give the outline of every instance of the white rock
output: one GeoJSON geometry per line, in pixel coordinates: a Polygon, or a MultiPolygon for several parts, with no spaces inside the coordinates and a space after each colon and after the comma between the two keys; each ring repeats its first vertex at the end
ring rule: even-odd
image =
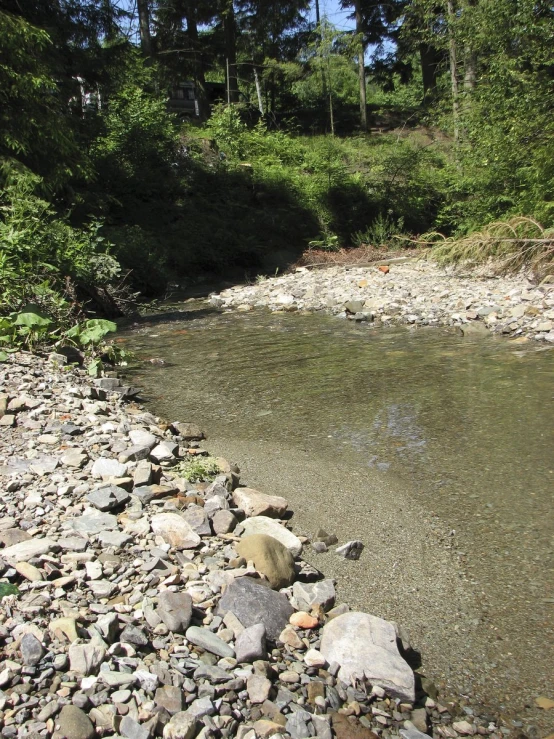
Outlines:
{"type": "Polygon", "coordinates": [[[281,518],[287,510],[288,506],[287,500],[279,496],[268,495],[254,489],[243,487],[238,487],[233,492],[233,499],[236,505],[244,511],[248,517],[265,516],[273,518],[281,518]]]}
{"type": "Polygon", "coordinates": [[[127,472],[127,465],[121,463],[114,459],[102,457],[95,461],[92,467],[91,472],[92,476],[97,478],[124,477],[127,472]]]}
{"type": "Polygon", "coordinates": [[[408,702],[413,702],[415,697],[415,688],[413,672],[398,651],[396,643],[396,631],[391,623],[377,617],[359,612],[351,612],[339,616],[330,621],[324,626],[320,650],[329,663],[336,662],[341,666],[337,677],[345,683],[350,683],[353,678],[365,678],[372,684],[380,685],[393,697],[397,697],[408,702]]]}
{"type": "Polygon", "coordinates": [[[55,544],[53,540],[48,538],[36,539],[33,538],[13,545],[2,550],[2,556],[4,559],[11,560],[18,562],[26,561],[42,554],[49,552],[55,544]]]}
{"type": "Polygon", "coordinates": [[[152,517],[151,522],[151,527],[154,534],[161,536],[164,541],[171,546],[178,549],[191,549],[196,547],[201,542],[201,538],[183,518],[179,514],[173,513],[160,513],[152,517]]]}

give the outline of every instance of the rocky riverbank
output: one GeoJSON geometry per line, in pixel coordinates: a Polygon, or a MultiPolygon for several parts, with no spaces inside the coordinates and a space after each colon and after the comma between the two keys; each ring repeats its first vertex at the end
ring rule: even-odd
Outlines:
{"type": "Polygon", "coordinates": [[[4,593],[0,608],[0,733],[4,738],[49,736],[86,739],[96,736],[179,739],[231,737],[352,738],[454,739],[477,734],[497,739],[521,733],[521,722],[486,715],[463,699],[449,703],[428,680],[411,671],[415,654],[401,627],[336,602],[335,583],[301,559],[304,547],[337,549],[336,556],[364,557],[362,543],[337,542],[323,531],[311,542],[292,533],[288,500],[241,485],[238,469],[219,458],[219,471],[212,482],[191,482],[180,475],[203,466],[202,431],[187,419],[165,423],[131,399],[137,392],[111,376],[92,382],[84,370],[67,367],[61,355],[44,358],[19,353],[0,366],[0,477],[2,484],[0,531],[0,588],[4,593]]]}
{"type": "Polygon", "coordinates": [[[211,305],[225,309],[249,310],[258,307],[266,307],[274,311],[325,311],[351,320],[371,322],[375,325],[453,326],[465,334],[485,334],[489,331],[511,337],[523,337],[554,343],[554,282],[545,281],[538,286],[523,274],[508,277],[466,276],[460,270],[442,268],[430,262],[408,260],[378,266],[354,267],[334,267],[312,270],[302,267],[294,272],[246,286],[234,287],[210,296],[211,305]]]}

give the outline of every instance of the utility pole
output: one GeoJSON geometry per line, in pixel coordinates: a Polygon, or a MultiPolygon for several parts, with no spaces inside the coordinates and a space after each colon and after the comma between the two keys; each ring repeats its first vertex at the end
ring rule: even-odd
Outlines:
{"type": "Polygon", "coordinates": [[[449,61],[451,81],[453,121],[454,131],[454,139],[457,144],[459,140],[459,92],[457,72],[457,56],[456,41],[454,33],[455,11],[454,0],[447,0],[449,44],[449,61]]]}

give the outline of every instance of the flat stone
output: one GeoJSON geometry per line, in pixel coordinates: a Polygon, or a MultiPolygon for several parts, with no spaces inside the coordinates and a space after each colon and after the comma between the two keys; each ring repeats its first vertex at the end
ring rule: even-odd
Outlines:
{"type": "MultiPolygon", "coordinates": [[[[238,521],[234,514],[229,510],[217,510],[212,517],[212,526],[215,534],[224,534],[232,532],[236,528],[238,521]]],[[[215,499],[211,498],[208,502],[215,499]]]]}
{"type": "Polygon", "coordinates": [[[149,641],[143,630],[138,627],[131,624],[128,624],[122,631],[120,635],[120,640],[121,642],[133,644],[137,646],[144,646],[148,645],[149,641]]]}
{"type": "Polygon", "coordinates": [[[120,688],[124,686],[129,686],[135,683],[137,679],[134,674],[115,671],[102,671],[99,672],[99,676],[107,686],[120,688]]]}
{"type": "Polygon", "coordinates": [[[267,516],[271,518],[282,518],[288,507],[288,503],[283,497],[268,495],[247,487],[241,488],[236,488],[233,492],[233,500],[237,506],[243,510],[248,517],[261,516],[267,516]]]}
{"type": "Polygon", "coordinates": [[[150,733],[151,733],[147,727],[140,724],[128,715],[122,718],[119,729],[120,734],[128,739],[150,739],[150,733]]]}
{"type": "Polygon", "coordinates": [[[69,649],[70,670],[80,675],[87,676],[96,673],[106,654],[106,650],[104,646],[98,642],[91,641],[85,644],[73,644],[69,649]]]}
{"type": "Polygon", "coordinates": [[[172,442],[164,441],[155,446],[150,453],[150,457],[157,462],[169,461],[174,459],[178,453],[178,445],[172,442]]]}
{"type": "Polygon", "coordinates": [[[31,536],[25,531],[21,529],[17,528],[10,528],[0,533],[0,543],[6,548],[20,543],[31,539],[31,536]]]}
{"type": "Polygon", "coordinates": [[[245,628],[261,623],[265,626],[267,638],[272,641],[276,641],[288,622],[293,610],[286,595],[278,593],[248,577],[241,577],[235,579],[226,589],[219,602],[217,611],[218,615],[224,616],[229,611],[235,615],[245,628]]]}
{"type": "Polygon", "coordinates": [[[181,689],[177,687],[169,685],[164,685],[156,690],[154,700],[157,706],[160,706],[166,709],[170,715],[176,714],[182,711],[183,697],[183,693],[181,689]]]}
{"type": "Polygon", "coordinates": [[[97,580],[95,581],[89,581],[87,584],[90,589],[97,598],[108,598],[112,595],[118,590],[118,586],[114,583],[106,580],[97,580]]]}
{"type": "Polygon", "coordinates": [[[73,642],[78,639],[78,634],[76,628],[76,619],[69,617],[61,617],[50,622],[48,627],[50,632],[55,635],[58,630],[65,635],[70,642],[73,642]]]}
{"type": "Polygon", "coordinates": [[[334,734],[337,739],[378,739],[378,735],[365,726],[360,723],[356,717],[343,715],[338,713],[331,713],[331,720],[334,734]]]}
{"type": "Polygon", "coordinates": [[[11,560],[15,562],[26,562],[31,559],[47,553],[55,546],[55,542],[49,538],[33,538],[2,549],[2,556],[4,559],[11,560]]]}
{"type": "Polygon", "coordinates": [[[24,664],[30,666],[34,666],[38,664],[44,655],[44,650],[41,643],[33,633],[25,633],[21,639],[20,648],[24,664]]]}
{"type": "Polygon", "coordinates": [[[313,606],[321,606],[324,611],[327,611],[334,606],[336,594],[333,581],[329,579],[326,579],[311,583],[294,582],[292,594],[294,603],[299,610],[310,611],[313,606]]]}
{"type": "Polygon", "coordinates": [[[150,447],[142,445],[134,445],[121,452],[118,457],[118,461],[124,464],[131,461],[138,462],[144,460],[148,460],[150,453],[150,447]]]}
{"type": "Polygon", "coordinates": [[[148,486],[152,482],[153,474],[152,464],[146,460],[140,460],[138,463],[133,473],[133,482],[135,487],[148,486]]]}
{"type": "Polygon", "coordinates": [[[59,463],[57,458],[49,456],[41,456],[33,460],[28,468],[37,475],[40,476],[54,472],[59,463]]]}
{"type": "Polygon", "coordinates": [[[116,516],[111,514],[92,509],[89,509],[81,516],[69,520],[67,524],[70,528],[77,532],[91,535],[95,535],[107,530],[113,530],[118,528],[116,516]]]}
{"type": "Polygon", "coordinates": [[[257,571],[266,576],[272,588],[279,589],[291,585],[295,578],[294,558],[288,549],[278,540],[265,534],[254,534],[243,537],[236,547],[237,553],[248,561],[253,561],[257,571]]]}
{"type": "Polygon", "coordinates": [[[253,674],[247,679],[246,689],[248,693],[249,700],[254,704],[259,704],[267,700],[272,686],[271,681],[264,676],[257,674],[253,674]]]}
{"type": "Polygon", "coordinates": [[[78,469],[84,466],[88,460],[88,456],[82,449],[76,448],[70,448],[61,456],[61,461],[64,466],[70,467],[78,469]]]}
{"type": "Polygon", "coordinates": [[[203,507],[191,505],[182,514],[183,519],[187,522],[196,533],[201,536],[211,535],[212,531],[208,517],[203,507]]]}
{"type": "Polygon", "coordinates": [[[266,630],[263,623],[257,623],[245,629],[236,637],[235,648],[235,656],[238,663],[251,663],[257,660],[263,660],[267,659],[266,637],[266,630]]]}
{"type": "Polygon", "coordinates": [[[244,531],[244,535],[259,534],[264,534],[273,537],[282,543],[291,553],[295,557],[299,556],[302,551],[302,542],[291,531],[271,518],[264,516],[257,516],[246,519],[242,524],[244,531]]]}
{"type": "Polygon", "coordinates": [[[172,592],[168,590],[160,592],[157,614],[170,631],[177,633],[185,633],[190,624],[192,613],[192,598],[188,593],[182,592],[172,592]]]}
{"type": "Polygon", "coordinates": [[[323,628],[320,651],[329,663],[336,662],[341,666],[337,677],[344,682],[350,684],[353,678],[365,678],[373,685],[381,686],[393,697],[412,703],[415,697],[414,676],[412,670],[399,654],[396,642],[396,631],[393,624],[377,617],[359,612],[350,612],[337,617],[327,623],[323,628]]]}
{"type": "Polygon", "coordinates": [[[53,736],[66,739],[92,739],[95,735],[95,731],[92,723],[83,710],[74,705],[68,704],[63,707],[56,721],[58,728],[53,736]]]}
{"type": "Polygon", "coordinates": [[[204,439],[205,437],[204,433],[199,426],[193,423],[183,422],[173,422],[171,425],[174,431],[181,436],[184,440],[191,441],[198,441],[204,439]]]}
{"type": "Polygon", "coordinates": [[[151,527],[154,534],[162,537],[165,542],[174,548],[179,549],[191,549],[196,547],[201,542],[201,538],[179,514],[173,513],[162,513],[153,516],[151,520],[151,527]]]}
{"type": "Polygon", "coordinates": [[[121,463],[114,459],[103,457],[99,457],[94,463],[91,470],[91,473],[93,477],[101,478],[122,477],[126,476],[127,470],[127,465],[121,463]]]}
{"type": "Polygon", "coordinates": [[[149,447],[151,449],[155,447],[158,442],[158,438],[153,434],[149,432],[142,429],[134,429],[129,432],[129,436],[131,440],[133,445],[149,447]]]}
{"type": "Polygon", "coordinates": [[[36,567],[26,562],[19,562],[15,564],[15,568],[17,572],[31,582],[39,582],[44,579],[42,571],[36,567]]]}
{"type": "Polygon", "coordinates": [[[190,626],[186,632],[186,639],[193,644],[200,647],[205,650],[221,657],[235,657],[235,651],[224,641],[212,632],[207,629],[195,626],[190,626]]]}
{"type": "Polygon", "coordinates": [[[215,684],[228,682],[232,677],[229,672],[219,667],[200,663],[193,674],[194,680],[198,681],[203,679],[208,681],[211,684],[215,684]]]}
{"type": "Polygon", "coordinates": [[[212,700],[208,696],[204,696],[193,701],[187,708],[187,713],[197,719],[201,719],[205,716],[209,716],[215,714],[216,710],[212,700]]]}
{"type": "Polygon", "coordinates": [[[121,548],[133,541],[133,537],[131,535],[117,531],[102,531],[98,536],[98,540],[103,546],[108,547],[121,548]]]}
{"type": "Polygon", "coordinates": [[[172,716],[171,720],[167,723],[163,730],[163,739],[192,739],[196,736],[197,730],[197,719],[189,713],[181,711],[172,716]]]}
{"type": "Polygon", "coordinates": [[[130,499],[129,493],[124,489],[114,485],[110,485],[91,492],[86,495],[87,500],[100,511],[108,511],[123,505],[130,499]]]}

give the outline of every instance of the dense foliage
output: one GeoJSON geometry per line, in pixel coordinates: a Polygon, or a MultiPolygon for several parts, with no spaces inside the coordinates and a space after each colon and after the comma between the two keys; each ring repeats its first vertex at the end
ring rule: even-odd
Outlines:
{"type": "MultiPolygon", "coordinates": [[[[182,0],[140,0],[136,18],[128,5],[110,0],[0,0],[0,315],[16,316],[30,303],[62,330],[73,317],[90,311],[115,314],[123,306],[122,283],[149,295],[162,292],[169,279],[194,280],[200,275],[236,269],[249,274],[283,267],[312,245],[329,249],[387,242],[440,229],[448,238],[479,232],[489,222],[523,217],[534,218],[542,235],[554,226],[554,10],[546,0],[395,0],[386,3],[342,0],[342,6],[352,12],[352,30],[337,30],[325,17],[313,22],[308,0],[222,0],[217,3],[182,0]],[[173,114],[167,102],[173,91],[186,80],[194,84],[196,100],[187,121],[173,114]]],[[[470,241],[484,251],[486,239],[470,241]]]]}

